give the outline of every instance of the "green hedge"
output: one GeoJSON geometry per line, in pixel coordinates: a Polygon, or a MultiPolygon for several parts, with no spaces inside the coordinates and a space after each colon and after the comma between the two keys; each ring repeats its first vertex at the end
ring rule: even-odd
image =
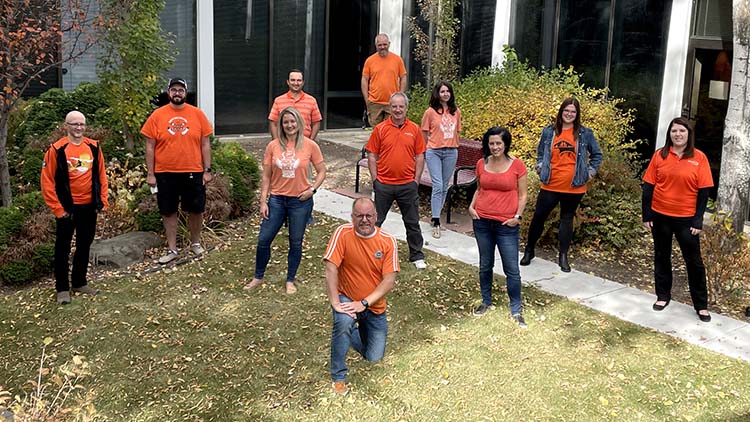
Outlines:
{"type": "Polygon", "coordinates": [[[218,146],[214,151],[212,155],[212,164],[216,171],[227,176],[231,181],[229,190],[232,202],[233,216],[243,215],[252,209],[259,184],[260,171],[256,159],[248,154],[238,143],[225,143],[218,146]]]}
{"type": "MultiPolygon", "coordinates": [[[[618,248],[625,246],[632,238],[640,233],[640,187],[635,177],[641,163],[635,149],[640,141],[630,139],[634,117],[622,99],[608,97],[606,89],[597,89],[584,86],[580,81],[580,75],[571,68],[559,68],[538,70],[519,60],[512,49],[506,49],[507,59],[502,68],[489,68],[479,69],[464,79],[453,84],[456,102],[462,113],[462,137],[479,140],[487,129],[493,126],[505,126],[512,134],[511,154],[524,160],[530,172],[534,172],[536,150],[543,128],[553,122],[562,100],[573,95],[581,102],[581,124],[592,129],[604,153],[604,160],[597,176],[590,184],[578,214],[576,236],[576,241],[618,248]]],[[[420,123],[423,112],[428,106],[430,90],[416,85],[410,92],[411,100],[408,117],[420,123]]],[[[538,183],[530,183],[527,213],[531,218],[538,190],[538,183]]],[[[551,238],[556,227],[555,216],[551,214],[545,233],[551,238]]]]}

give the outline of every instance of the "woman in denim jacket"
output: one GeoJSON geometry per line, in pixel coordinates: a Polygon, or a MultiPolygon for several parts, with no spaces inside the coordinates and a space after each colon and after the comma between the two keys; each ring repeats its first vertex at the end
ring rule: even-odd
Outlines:
{"type": "Polygon", "coordinates": [[[534,215],[530,225],[527,243],[520,265],[529,265],[535,254],[535,245],[543,233],[545,221],[553,209],[560,203],[560,216],[558,236],[559,246],[558,264],[563,272],[571,271],[568,258],[568,253],[573,233],[573,219],[576,211],[586,190],[586,184],[596,173],[602,161],[602,153],[591,129],[584,127],[580,124],[580,104],[576,98],[567,98],[561,104],[554,124],[544,128],[538,145],[536,170],[542,184],[535,207],[534,215]]]}

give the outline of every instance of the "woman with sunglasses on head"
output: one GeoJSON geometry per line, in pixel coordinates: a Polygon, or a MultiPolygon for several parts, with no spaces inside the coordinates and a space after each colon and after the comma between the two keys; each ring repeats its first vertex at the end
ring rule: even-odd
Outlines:
{"type": "Polygon", "coordinates": [[[654,154],[644,175],[642,210],[644,227],[652,233],[654,244],[654,271],[657,300],[652,307],[654,311],[662,311],[667,307],[671,299],[672,277],[672,237],[676,238],[686,265],[690,293],[694,308],[700,320],[704,322],[711,322],[711,317],[707,309],[707,297],[706,271],[702,260],[699,235],[703,226],[703,215],[707,206],[709,191],[713,184],[709,163],[704,153],[695,148],[695,134],[687,119],[679,117],[672,120],[667,131],[665,145],[654,154]]]}
{"type": "Polygon", "coordinates": [[[530,225],[526,247],[520,265],[529,265],[535,254],[535,247],[544,230],[544,224],[551,211],[560,204],[560,216],[558,236],[559,246],[558,264],[563,272],[571,272],[568,254],[573,235],[573,219],[577,209],[587,189],[586,184],[596,173],[603,159],[603,155],[591,129],[580,125],[580,105],[578,100],[572,97],[564,100],[559,108],[555,123],[544,128],[538,145],[536,169],[541,182],[541,188],[536,202],[534,214],[530,225]]]}

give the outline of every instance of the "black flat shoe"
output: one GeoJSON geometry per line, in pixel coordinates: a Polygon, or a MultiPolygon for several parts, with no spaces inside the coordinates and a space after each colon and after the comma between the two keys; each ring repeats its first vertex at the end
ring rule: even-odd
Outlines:
{"type": "Polygon", "coordinates": [[[569,264],[567,253],[560,253],[558,262],[560,267],[563,272],[570,272],[571,268],[569,264]]]}
{"type": "Polygon", "coordinates": [[[520,265],[523,266],[528,266],[533,258],[535,257],[535,253],[533,249],[530,249],[526,248],[524,252],[524,254],[520,261],[520,265]]]}
{"type": "Polygon", "coordinates": [[[656,303],[653,304],[652,309],[655,311],[661,311],[663,310],[669,305],[670,301],[671,300],[667,300],[665,304],[661,305],[660,305],[656,303]]]}
{"type": "Polygon", "coordinates": [[[712,319],[710,314],[706,315],[698,313],[700,312],[698,311],[696,311],[697,314],[701,322],[710,322],[711,320],[712,319]]]}

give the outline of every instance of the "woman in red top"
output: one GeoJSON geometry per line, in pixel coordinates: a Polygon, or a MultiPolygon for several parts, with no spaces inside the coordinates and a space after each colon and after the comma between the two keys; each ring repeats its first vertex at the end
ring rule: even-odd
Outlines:
{"type": "Polygon", "coordinates": [[[495,248],[500,252],[510,303],[511,317],[523,328],[527,327],[522,315],[521,282],[519,267],[519,222],[527,201],[527,169],[522,161],[509,155],[511,144],[511,135],[505,128],[493,127],[484,134],[482,144],[484,158],[477,162],[476,170],[478,186],[469,207],[469,212],[473,220],[473,228],[480,255],[479,273],[482,302],[474,311],[474,315],[481,316],[492,307],[492,289],[495,248]]]}
{"type": "Polygon", "coordinates": [[[687,119],[679,117],[672,120],[668,129],[665,145],[654,154],[644,175],[642,210],[644,227],[652,233],[654,244],[654,271],[657,300],[653,305],[653,310],[660,311],[667,307],[671,299],[672,277],[671,257],[673,235],[677,240],[686,264],[689,288],[693,305],[701,321],[710,323],[711,317],[707,309],[707,299],[706,272],[701,256],[699,235],[702,230],[703,216],[707,205],[709,190],[713,185],[709,164],[705,154],[695,148],[695,137],[694,132],[687,119]]]}

